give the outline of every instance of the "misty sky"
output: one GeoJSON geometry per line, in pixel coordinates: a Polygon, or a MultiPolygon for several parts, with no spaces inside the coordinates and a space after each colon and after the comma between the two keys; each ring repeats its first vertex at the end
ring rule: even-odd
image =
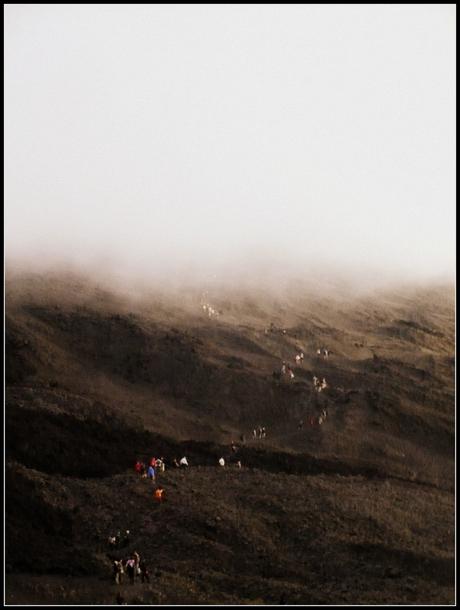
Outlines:
{"type": "Polygon", "coordinates": [[[147,267],[193,262],[265,259],[289,260],[308,267],[328,263],[430,275],[453,273],[455,261],[455,5],[172,6],[144,5],[5,5],[5,251],[7,260],[18,256],[95,261],[112,260],[147,267]]]}

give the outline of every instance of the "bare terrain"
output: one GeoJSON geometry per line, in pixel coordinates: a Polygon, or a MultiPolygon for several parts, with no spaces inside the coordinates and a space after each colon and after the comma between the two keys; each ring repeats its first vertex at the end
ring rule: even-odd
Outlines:
{"type": "Polygon", "coordinates": [[[119,589],[129,603],[148,604],[418,604],[454,604],[454,291],[451,286],[403,287],[358,294],[336,290],[321,293],[306,286],[277,291],[210,286],[172,291],[150,288],[139,296],[78,275],[24,273],[6,279],[6,599],[7,603],[112,604],[119,589]],[[111,561],[136,550],[149,562],[151,583],[114,585],[111,561]],[[164,455],[167,467],[160,480],[167,498],[162,505],[154,503],[152,485],[134,473],[135,460],[164,455]],[[129,528],[132,538],[122,550],[109,548],[107,536],[129,528]],[[319,394],[313,387],[313,376],[326,379],[329,387],[319,394]],[[171,461],[186,454],[190,469],[176,469],[171,461]],[[293,367],[293,380],[279,374],[283,360],[293,367]],[[251,438],[253,428],[266,426],[266,439],[251,438]],[[216,313],[209,318],[202,304],[211,304],[216,313]],[[331,352],[327,360],[315,352],[325,347],[331,352]],[[304,361],[296,366],[294,356],[302,350],[304,361]],[[320,426],[317,418],[325,408],[328,416],[320,426]],[[221,455],[228,461],[224,469],[216,464],[221,455]]]}

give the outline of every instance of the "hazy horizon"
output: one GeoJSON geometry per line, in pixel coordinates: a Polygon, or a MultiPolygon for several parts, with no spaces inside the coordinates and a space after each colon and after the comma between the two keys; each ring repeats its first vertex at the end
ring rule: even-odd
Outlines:
{"type": "Polygon", "coordinates": [[[81,269],[150,276],[219,273],[239,276],[297,274],[366,282],[449,281],[455,279],[456,5],[272,5],[224,6],[200,5],[5,5],[5,258],[8,264],[47,269],[64,265],[81,269]]]}

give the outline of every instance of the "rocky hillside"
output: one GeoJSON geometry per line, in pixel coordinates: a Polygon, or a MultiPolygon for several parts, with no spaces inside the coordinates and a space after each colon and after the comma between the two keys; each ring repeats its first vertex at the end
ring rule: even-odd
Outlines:
{"type": "Polygon", "coordinates": [[[148,560],[153,576],[150,584],[122,585],[123,594],[138,603],[355,603],[448,603],[453,599],[454,513],[454,294],[449,287],[403,289],[363,296],[320,296],[305,289],[275,295],[264,291],[206,289],[173,294],[154,289],[141,296],[121,293],[83,277],[29,274],[8,279],[6,287],[7,601],[14,603],[113,603],[117,588],[111,581],[111,560],[136,549],[148,560]],[[134,461],[162,454],[168,467],[161,480],[167,498],[163,505],[154,504],[151,485],[133,473],[134,461]],[[107,536],[124,527],[134,532],[128,546],[115,552],[107,546],[107,536]],[[186,472],[172,467],[172,460],[186,454],[191,465],[186,472]],[[325,378],[329,387],[318,393],[312,377],[325,378]],[[252,438],[252,430],[263,425],[267,430],[266,439],[252,438]],[[283,360],[292,368],[294,378],[279,374],[283,360]],[[227,458],[227,468],[216,466],[220,456],[227,458]],[[294,356],[302,351],[305,359],[296,365],[294,356]],[[329,349],[329,357],[317,356],[317,350],[329,349]],[[318,418],[324,410],[328,416],[320,425],[318,418]]]}

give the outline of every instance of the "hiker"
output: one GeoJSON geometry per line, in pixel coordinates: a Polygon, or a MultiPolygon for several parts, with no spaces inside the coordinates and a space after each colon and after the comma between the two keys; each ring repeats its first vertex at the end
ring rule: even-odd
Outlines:
{"type": "Polygon", "coordinates": [[[135,471],[140,475],[142,471],[142,466],[143,466],[142,462],[138,460],[135,465],[135,471]]]}
{"type": "Polygon", "coordinates": [[[141,478],[147,478],[147,475],[146,464],[142,462],[141,466],[141,470],[140,474],[141,478]]]}
{"type": "Polygon", "coordinates": [[[327,412],[325,408],[324,408],[321,413],[322,416],[324,420],[327,418],[327,412]]]}
{"type": "Polygon", "coordinates": [[[124,546],[125,546],[129,543],[130,539],[130,530],[126,530],[124,534],[123,539],[122,541],[124,546]]]}
{"type": "Polygon", "coordinates": [[[156,458],[154,457],[152,457],[150,461],[150,466],[156,467],[156,458]]]}
{"type": "Polygon", "coordinates": [[[304,354],[302,351],[300,354],[300,360],[303,361],[304,359],[304,354]]]}
{"type": "Polygon", "coordinates": [[[130,584],[134,585],[135,571],[135,559],[131,556],[126,562],[126,571],[130,580],[130,584]]]}
{"type": "Polygon", "coordinates": [[[144,559],[142,559],[139,565],[141,577],[141,581],[142,583],[146,582],[150,582],[149,575],[148,567],[144,559]]]}
{"type": "Polygon", "coordinates": [[[254,428],[253,433],[253,438],[256,439],[257,437],[257,430],[258,429],[254,428]]]}
{"type": "Polygon", "coordinates": [[[237,462],[237,466],[240,470],[242,467],[242,465],[240,460],[238,460],[237,462]]]}
{"type": "Polygon", "coordinates": [[[232,452],[235,453],[236,453],[238,449],[237,450],[237,446],[233,443],[235,442],[232,442],[231,447],[232,452]]]}
{"type": "Polygon", "coordinates": [[[158,487],[155,491],[154,496],[155,500],[159,503],[160,503],[163,501],[163,497],[164,491],[162,487],[158,487]]]}
{"type": "Polygon", "coordinates": [[[318,381],[319,381],[317,377],[315,375],[313,378],[313,382],[315,389],[318,385],[318,381]]]}
{"type": "Polygon", "coordinates": [[[117,541],[116,537],[114,536],[109,536],[108,539],[108,543],[113,546],[115,546],[117,541]]]}
{"type": "Polygon", "coordinates": [[[325,349],[323,350],[324,358],[325,359],[327,359],[329,355],[329,353],[327,349],[325,349]]]}
{"type": "Polygon", "coordinates": [[[321,349],[317,349],[317,353],[316,351],[318,357],[321,356],[321,349]]]}
{"type": "Polygon", "coordinates": [[[115,582],[118,585],[122,583],[122,577],[124,572],[123,567],[122,561],[117,561],[116,559],[113,563],[113,570],[115,582]]]}
{"type": "Polygon", "coordinates": [[[290,379],[294,379],[295,376],[291,368],[288,368],[288,373],[290,377],[290,379]]]}
{"type": "Polygon", "coordinates": [[[301,364],[300,363],[300,361],[301,359],[299,354],[296,354],[295,359],[297,365],[301,364]]]}
{"type": "Polygon", "coordinates": [[[133,557],[135,561],[135,574],[136,576],[140,575],[139,562],[140,564],[140,555],[135,551],[133,552],[133,557]]]}
{"type": "Polygon", "coordinates": [[[182,457],[179,462],[180,467],[188,467],[189,465],[186,457],[182,457]]]}
{"type": "Polygon", "coordinates": [[[328,386],[324,377],[322,380],[321,386],[321,390],[322,388],[323,390],[327,388],[328,386]]]}
{"type": "Polygon", "coordinates": [[[218,461],[219,465],[222,467],[226,466],[225,465],[225,461],[223,457],[221,457],[218,461]]]}
{"type": "Polygon", "coordinates": [[[286,374],[286,363],[283,361],[281,369],[281,374],[284,375],[286,374]]]}
{"type": "Polygon", "coordinates": [[[174,458],[173,461],[173,465],[178,468],[180,467],[180,465],[178,461],[177,462],[177,458],[174,458]]]}
{"type": "Polygon", "coordinates": [[[147,478],[152,479],[152,481],[155,481],[155,468],[151,465],[150,465],[147,472],[147,478]]]}
{"type": "Polygon", "coordinates": [[[266,429],[267,428],[263,427],[261,429],[261,438],[265,438],[266,436],[266,429]]]}

